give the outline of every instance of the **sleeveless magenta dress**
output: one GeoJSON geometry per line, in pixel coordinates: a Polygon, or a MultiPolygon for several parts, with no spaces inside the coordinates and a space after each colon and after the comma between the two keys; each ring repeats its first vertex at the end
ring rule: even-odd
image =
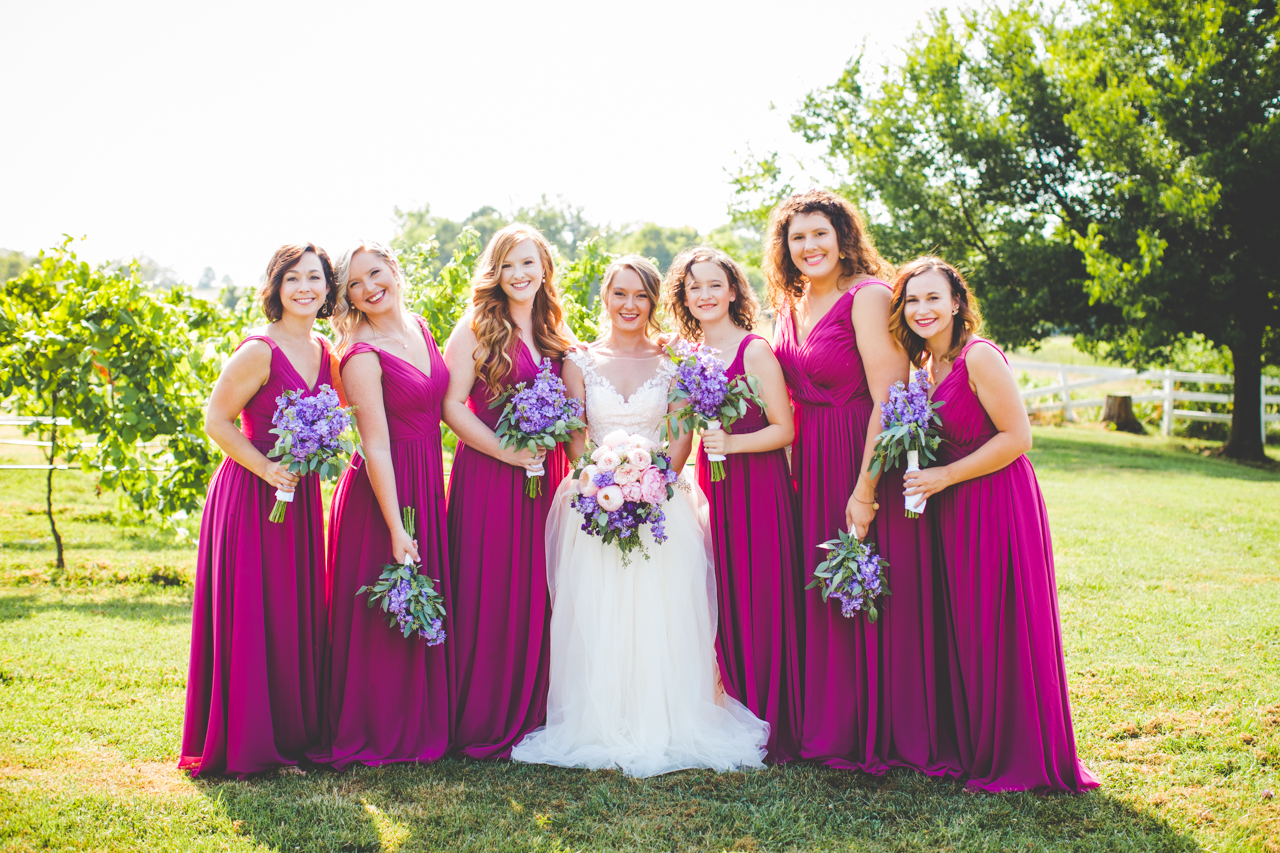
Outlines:
{"type": "MultiPolygon", "coordinates": [[[[191,650],[180,766],[196,775],[225,774],[240,777],[282,766],[295,766],[319,737],[317,678],[324,617],[324,528],[319,477],[303,476],[281,524],[267,520],[275,503],[275,488],[228,456],[210,480],[201,526],[193,607],[191,650]]],[[[280,394],[296,390],[312,394],[323,384],[331,384],[328,343],[319,337],[323,350],[316,387],[309,388],[279,346],[267,336],[253,335],[242,341],[259,340],[271,346],[271,376],[240,413],[241,431],[261,453],[268,454],[277,440],[269,431],[280,394]]]]}
{"type": "MultiPolygon", "coordinates": [[[[1077,757],[1068,693],[1050,535],[1046,508],[1030,461],[1023,455],[1001,470],[957,484],[930,499],[926,514],[934,524],[936,553],[943,568],[955,722],[962,761],[971,788],[989,791],[1044,789],[1077,792],[1097,787],[1099,782],[1077,757]]],[[[995,345],[977,338],[966,345],[950,372],[935,389],[933,399],[947,401],[939,410],[944,438],[938,464],[947,464],[971,454],[998,433],[970,384],[965,357],[975,344],[995,345]]]]}
{"type": "MultiPolygon", "coordinates": [[[[836,603],[823,603],[818,588],[804,592],[804,704],[800,730],[801,756],[833,767],[881,773],[889,766],[905,766],[933,775],[959,775],[960,769],[950,723],[945,656],[938,648],[943,635],[936,625],[935,579],[929,523],[905,518],[901,469],[880,476],[877,499],[880,505],[871,533],[881,556],[887,560],[889,596],[880,598],[880,620],[872,625],[864,615],[845,619],[836,603]]],[[[852,287],[814,327],[803,343],[798,342],[792,311],[779,312],[774,347],[784,372],[795,409],[796,437],[792,447],[791,471],[798,498],[801,571],[807,583],[827,552],[817,547],[845,528],[845,508],[860,471],[869,419],[875,404],[870,396],[851,318],[853,295],[866,286],[889,287],[884,281],[866,280],[852,287]]]]}
{"type": "MultiPolygon", "coordinates": [[[[476,759],[507,758],[515,744],[544,721],[547,695],[549,610],[544,529],[554,493],[569,468],[563,447],[547,454],[539,497],[525,496],[526,470],[497,460],[459,442],[450,477],[448,510],[453,634],[448,642],[453,668],[452,699],[455,751],[476,759]]],[[[490,408],[489,389],[482,379],[476,379],[467,404],[490,429],[495,429],[503,407],[490,408]]],[[[514,367],[507,380],[512,385],[535,380],[539,368],[527,346],[519,341],[512,351],[514,367]]],[[[557,376],[562,363],[556,360],[557,376]]]]}
{"type": "MultiPolygon", "coordinates": [[[[716,565],[718,618],[716,647],[722,680],[728,693],[769,724],[768,759],[779,764],[800,757],[796,729],[802,699],[797,608],[803,594],[796,543],[795,502],[784,448],[762,453],[729,454],[725,462],[725,479],[712,483],[707,455],[700,445],[697,460],[697,481],[710,502],[710,518],[716,565]]],[[[755,433],[769,425],[765,411],[756,405],[730,427],[733,434],[755,433]]],[[[730,379],[744,374],[744,354],[751,341],[764,339],[754,334],[745,337],[727,371],[730,379]]]]}
{"type": "MultiPolygon", "coordinates": [[[[403,637],[380,608],[368,608],[366,595],[356,595],[360,586],[375,584],[385,564],[394,562],[390,532],[370,480],[366,460],[359,455],[340,480],[331,506],[328,593],[329,616],[322,693],[324,704],[321,745],[308,755],[314,761],[341,770],[354,763],[372,766],[397,762],[430,762],[446,754],[450,741],[447,644],[453,640],[447,612],[445,644],[430,648],[420,636],[403,637]]],[[[393,353],[359,341],[342,357],[343,366],[358,353],[376,353],[381,361],[383,398],[399,505],[415,507],[420,571],[433,579],[448,602],[447,542],[443,463],[440,430],[442,405],[450,374],[426,323],[417,318],[431,355],[431,376],[393,353]]]]}

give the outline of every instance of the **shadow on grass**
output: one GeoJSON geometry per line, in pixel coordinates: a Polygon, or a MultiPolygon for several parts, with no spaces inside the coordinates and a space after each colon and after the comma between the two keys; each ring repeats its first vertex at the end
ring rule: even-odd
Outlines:
{"type": "Polygon", "coordinates": [[[1042,430],[1035,437],[1033,450],[1028,454],[1037,470],[1056,470],[1074,473],[1108,468],[1165,472],[1176,471],[1190,475],[1262,482],[1280,482],[1280,470],[1255,467],[1225,459],[1199,456],[1189,451],[1176,449],[1177,445],[1162,445],[1147,447],[1135,444],[1109,444],[1098,441],[1087,441],[1082,437],[1046,436],[1042,430]]]}
{"type": "Polygon", "coordinates": [[[15,621],[50,612],[85,614],[114,619],[129,619],[145,621],[189,621],[192,607],[189,591],[185,593],[151,587],[140,587],[137,592],[123,590],[120,586],[107,588],[111,596],[101,601],[83,601],[85,591],[92,592],[93,588],[78,588],[71,592],[46,587],[20,592],[12,588],[0,588],[0,622],[15,621]],[[75,601],[68,597],[75,594],[75,601]]]}
{"type": "Polygon", "coordinates": [[[1106,791],[1080,796],[970,795],[958,784],[896,770],[881,778],[809,766],[792,766],[760,772],[720,774],[693,770],[645,780],[631,780],[614,771],[594,772],[446,759],[433,765],[356,769],[340,774],[315,769],[304,777],[271,775],[250,781],[200,781],[196,787],[231,820],[236,832],[272,849],[333,850],[583,850],[789,850],[838,847],[865,850],[1033,850],[1196,851],[1202,848],[1158,816],[1130,806],[1106,791]]]}

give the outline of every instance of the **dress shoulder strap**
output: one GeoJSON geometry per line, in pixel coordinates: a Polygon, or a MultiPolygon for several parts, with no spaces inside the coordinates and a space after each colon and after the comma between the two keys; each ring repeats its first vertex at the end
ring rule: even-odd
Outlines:
{"type": "Polygon", "coordinates": [[[876,278],[868,278],[857,283],[851,288],[850,292],[855,294],[860,290],[869,285],[880,285],[892,291],[892,287],[888,283],[876,278]]]}
{"type": "Polygon", "coordinates": [[[358,354],[370,352],[381,355],[381,350],[374,346],[366,342],[361,341],[355,343],[342,357],[339,366],[339,371],[343,368],[350,358],[358,354]]]}
{"type": "Polygon", "coordinates": [[[258,340],[267,343],[274,353],[279,347],[276,342],[266,335],[255,334],[246,336],[236,347],[237,350],[249,341],[258,340]]]}
{"type": "Polygon", "coordinates": [[[984,343],[990,346],[998,352],[1008,365],[1008,359],[1005,353],[996,345],[992,342],[983,338],[973,337],[962,349],[957,360],[965,358],[970,350],[975,344],[984,343]]]}

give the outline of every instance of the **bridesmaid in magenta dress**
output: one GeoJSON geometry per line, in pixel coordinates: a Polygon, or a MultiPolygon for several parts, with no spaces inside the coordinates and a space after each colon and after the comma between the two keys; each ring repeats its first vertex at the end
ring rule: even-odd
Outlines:
{"type": "Polygon", "coordinates": [[[796,435],[791,454],[792,477],[798,494],[801,573],[807,580],[827,552],[817,547],[844,528],[873,541],[889,565],[887,580],[891,595],[882,601],[880,620],[872,625],[865,617],[843,618],[837,605],[823,602],[817,588],[804,593],[804,701],[800,730],[801,756],[834,767],[880,773],[890,766],[910,767],[933,775],[958,775],[959,765],[949,720],[945,658],[939,660],[929,525],[905,517],[900,472],[891,471],[878,479],[868,474],[869,456],[880,430],[879,407],[893,381],[907,378],[907,356],[888,333],[890,287],[882,278],[892,271],[873,248],[856,210],[844,199],[828,191],[814,190],[784,200],[771,215],[765,265],[776,313],[775,347],[795,408],[796,435]]]}
{"type": "Polygon", "coordinates": [[[444,351],[451,378],[444,406],[444,419],[460,439],[449,481],[448,518],[453,633],[448,642],[452,664],[452,707],[454,750],[476,759],[505,758],[525,735],[544,721],[547,694],[549,609],[544,538],[546,519],[555,490],[569,469],[563,447],[548,453],[500,448],[494,430],[503,407],[492,407],[499,395],[517,383],[533,381],[544,358],[552,359],[557,375],[566,349],[572,344],[554,285],[555,271],[549,244],[535,228],[515,222],[493,236],[479,262],[472,288],[472,305],[454,329],[444,351]],[[525,496],[526,475],[534,472],[542,477],[540,496],[525,496]]]}
{"type": "Polygon", "coordinates": [[[935,549],[943,568],[954,715],[962,763],[971,788],[986,791],[1046,790],[1081,792],[1100,784],[1077,757],[1068,692],[1047,511],[1026,451],[1032,446],[1029,421],[1006,358],[995,345],[973,335],[981,323],[967,286],[956,269],[937,258],[924,257],[902,268],[895,282],[892,328],[916,365],[926,365],[931,373],[944,437],[938,464],[905,476],[906,494],[929,496],[926,515],[935,529],[935,549]]]}
{"type": "Polygon", "coordinates": [[[801,702],[798,608],[803,594],[795,532],[795,503],[785,449],[794,438],[792,414],[782,371],[767,340],[750,332],[757,321],[758,301],[740,266],[720,250],[705,247],[686,250],[672,262],[664,288],[667,307],[686,340],[701,341],[722,352],[730,379],[750,373],[758,379],[765,410],[755,405],[729,428],[703,431],[697,458],[697,482],[708,498],[716,563],[718,618],[716,645],[722,680],[727,692],[769,723],[768,760],[780,764],[800,757],[796,730],[801,702]],[[725,479],[712,482],[708,452],[724,455],[725,479]]]}
{"type": "MultiPolygon", "coordinates": [[[[331,507],[328,593],[329,617],[323,681],[322,742],[308,757],[341,771],[353,763],[372,766],[396,762],[431,762],[447,753],[450,741],[447,650],[414,634],[405,639],[380,608],[369,609],[359,587],[375,584],[385,565],[411,556],[448,601],[448,551],[442,450],[440,436],[441,408],[449,377],[443,358],[425,322],[402,308],[403,279],[393,251],[376,243],[363,243],[341,259],[338,272],[338,305],[333,323],[338,334],[343,384],[356,413],[363,451],[341,478],[331,507]],[[402,521],[402,508],[415,508],[416,536],[410,537],[402,521]]],[[[453,633],[446,614],[446,644],[453,633]]]]}
{"type": "Polygon", "coordinates": [[[205,429],[227,455],[211,480],[202,518],[192,620],[192,638],[180,767],[198,775],[225,774],[240,777],[283,766],[295,766],[319,736],[316,678],[323,620],[324,531],[319,477],[301,479],[267,456],[277,439],[270,433],[277,397],[292,390],[312,394],[331,381],[328,344],[311,330],[316,317],[331,314],[337,288],[329,258],[323,250],[309,243],[281,247],[272,257],[259,298],[269,323],[260,333],[248,335],[225,366],[211,394],[205,429]],[[269,522],[277,488],[296,492],[281,523],[269,522]]]}

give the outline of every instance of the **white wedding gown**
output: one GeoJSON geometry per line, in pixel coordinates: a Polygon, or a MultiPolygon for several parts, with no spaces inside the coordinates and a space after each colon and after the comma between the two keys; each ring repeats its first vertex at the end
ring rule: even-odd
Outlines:
{"type": "MultiPolygon", "coordinates": [[[[623,567],[620,550],[581,530],[582,516],[569,506],[572,477],[560,483],[547,524],[548,573],[552,605],[550,679],[546,726],[527,735],[512,751],[512,760],[591,769],[616,768],[631,776],[644,777],[695,767],[725,770],[762,767],[769,726],[725,693],[720,683],[714,647],[716,624],[715,586],[705,496],[684,476],[665,507],[667,540],[657,545],[646,527],[642,533],[649,560],[633,551],[629,565],[623,567]]],[[[588,433],[598,439],[618,429],[657,441],[674,367],[664,356],[656,373],[626,400],[598,371],[592,354],[569,354],[585,377],[588,433]]]]}

